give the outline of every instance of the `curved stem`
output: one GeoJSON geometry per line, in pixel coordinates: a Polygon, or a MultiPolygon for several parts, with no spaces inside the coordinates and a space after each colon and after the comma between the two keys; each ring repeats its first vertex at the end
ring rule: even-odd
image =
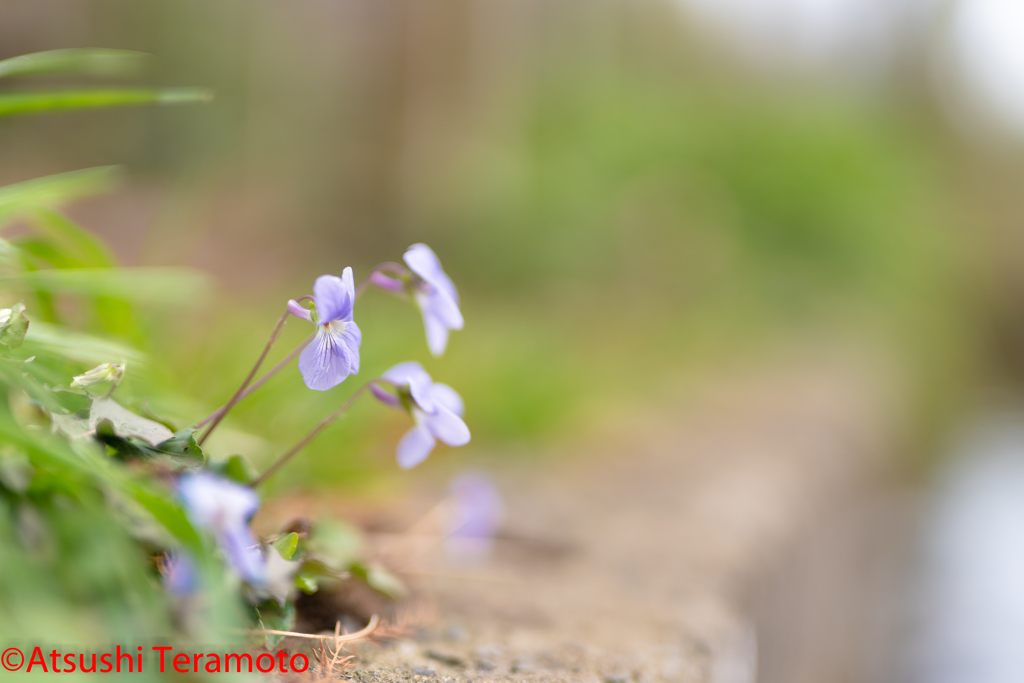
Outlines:
{"type": "MultiPolygon", "coordinates": [[[[296,357],[316,337],[314,332],[302,342],[276,365],[270,370],[244,390],[239,397],[236,403],[242,400],[255,391],[296,357]]],[[[225,411],[228,405],[225,405],[196,424],[194,427],[198,429],[212,420],[225,411]]]]}
{"type": "Polygon", "coordinates": [[[374,267],[360,283],[355,290],[355,297],[358,298],[370,284],[373,275],[378,272],[383,272],[390,271],[396,275],[402,275],[409,272],[405,266],[395,262],[383,262],[374,267]]]}
{"type": "MultiPolygon", "coordinates": [[[[233,406],[257,389],[298,355],[314,338],[315,334],[311,335],[283,359],[278,364],[250,386],[250,383],[275,342],[289,314],[287,310],[275,328],[263,352],[247,378],[228,402],[213,413],[194,425],[196,430],[213,421],[211,425],[198,441],[201,446],[233,406]]],[[[409,272],[404,265],[394,262],[383,262],[374,267],[361,282],[354,293],[357,300],[370,284],[373,274],[379,272],[390,272],[395,275],[403,275],[409,272]]],[[[312,296],[306,295],[296,301],[313,300],[312,296]]]]}
{"type": "MultiPolygon", "coordinates": [[[[246,389],[255,376],[259,368],[277,339],[290,314],[287,309],[278,321],[262,353],[244,381],[231,398],[217,413],[208,429],[198,440],[198,444],[202,445],[209,437],[229,411],[241,398],[246,389]]],[[[307,296],[299,298],[299,301],[312,297],[307,296]]]]}
{"type": "Polygon", "coordinates": [[[372,385],[378,383],[384,383],[393,384],[389,381],[381,378],[376,378],[365,383],[336,410],[321,421],[317,426],[295,445],[281,456],[262,474],[250,484],[250,488],[256,488],[273,474],[320,433],[324,429],[340,416],[372,385]]]}

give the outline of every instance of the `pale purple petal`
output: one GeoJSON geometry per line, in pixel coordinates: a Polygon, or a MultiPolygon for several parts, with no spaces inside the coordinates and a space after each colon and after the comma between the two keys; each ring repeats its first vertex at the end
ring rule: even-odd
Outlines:
{"type": "Polygon", "coordinates": [[[397,396],[396,396],[373,383],[370,387],[371,391],[377,399],[389,406],[397,408],[401,408],[401,404],[397,396]]]}
{"type": "Polygon", "coordinates": [[[488,538],[494,535],[503,517],[503,506],[501,498],[489,477],[478,473],[467,473],[458,478],[452,483],[451,491],[455,504],[454,514],[449,522],[448,533],[452,535],[481,538],[488,538]]]}
{"type": "Polygon", "coordinates": [[[181,476],[178,480],[178,493],[194,523],[205,528],[217,528],[240,521],[245,521],[255,513],[259,506],[259,498],[252,489],[207,473],[197,473],[181,476]]]}
{"type": "MultiPolygon", "coordinates": [[[[358,374],[360,366],[360,356],[359,351],[361,343],[361,330],[354,321],[350,320],[344,323],[344,330],[340,333],[340,338],[347,348],[350,365],[350,374],[358,374]]],[[[331,328],[337,327],[337,323],[335,323],[331,328]]]]}
{"type": "Polygon", "coordinates": [[[450,446],[462,446],[470,441],[470,433],[468,428],[460,417],[446,408],[438,406],[436,413],[422,416],[422,424],[428,429],[431,434],[450,446]]]}
{"type": "Polygon", "coordinates": [[[382,377],[401,387],[408,387],[412,398],[424,412],[433,412],[435,408],[431,387],[432,381],[429,375],[418,362],[411,361],[398,364],[385,372],[382,377]]]}
{"type": "MultiPolygon", "coordinates": [[[[348,342],[345,338],[345,334],[339,334],[330,327],[319,326],[314,340],[300,354],[298,367],[308,388],[325,392],[344,381],[352,371],[353,359],[348,342]]],[[[358,352],[354,356],[356,365],[358,365],[358,352]]],[[[345,322],[346,326],[353,324],[345,322]]]]}
{"type": "Polygon", "coordinates": [[[389,276],[379,272],[373,272],[370,277],[370,280],[373,285],[381,289],[395,293],[402,294],[405,290],[405,283],[401,280],[389,276]]]}
{"type": "Polygon", "coordinates": [[[430,314],[427,308],[421,307],[425,331],[429,349],[434,357],[440,357],[445,352],[449,334],[449,328],[437,318],[430,314]]]}
{"type": "Polygon", "coordinates": [[[465,413],[464,403],[460,395],[448,385],[441,383],[434,383],[432,387],[432,395],[436,404],[445,408],[459,417],[463,417],[465,413]]]}
{"type": "Polygon", "coordinates": [[[482,564],[489,556],[492,549],[495,534],[502,520],[503,508],[501,498],[487,476],[478,474],[467,474],[456,480],[452,487],[453,511],[447,522],[447,534],[445,540],[445,547],[449,560],[459,565],[474,566],[482,564]]]}
{"type": "Polygon", "coordinates": [[[430,285],[445,292],[457,304],[459,300],[458,293],[452,281],[444,271],[435,253],[425,244],[419,243],[411,246],[405,253],[403,258],[412,271],[430,285]]]}
{"type": "Polygon", "coordinates": [[[290,314],[310,322],[312,322],[312,319],[310,310],[304,307],[294,300],[289,300],[287,304],[287,308],[290,314]]]}
{"type": "Polygon", "coordinates": [[[348,311],[339,318],[347,322],[352,320],[355,297],[354,275],[351,267],[347,267],[343,270],[342,281],[342,285],[348,298],[349,304],[348,311]]]}
{"type": "Polygon", "coordinates": [[[229,480],[206,473],[182,475],[178,480],[178,493],[184,504],[190,519],[196,526],[208,529],[213,532],[233,568],[247,581],[254,582],[261,580],[263,565],[262,556],[255,547],[256,542],[248,526],[248,521],[258,508],[258,498],[252,490],[229,480]]]}
{"type": "Polygon", "coordinates": [[[161,568],[164,584],[171,595],[182,597],[195,593],[199,588],[199,578],[195,563],[189,555],[183,551],[173,551],[165,554],[165,560],[161,568]]]}
{"type": "Polygon", "coordinates": [[[397,462],[401,468],[408,469],[417,465],[426,459],[435,446],[435,440],[427,430],[418,426],[407,432],[398,445],[397,452],[397,462]]]}
{"type": "Polygon", "coordinates": [[[229,527],[221,532],[218,537],[230,564],[245,581],[251,584],[258,584],[263,581],[265,573],[265,563],[256,541],[248,527],[243,525],[229,527]]]}
{"type": "Polygon", "coordinates": [[[416,381],[417,383],[429,385],[432,381],[429,375],[424,369],[420,363],[413,361],[408,361],[397,364],[386,371],[382,375],[383,378],[397,385],[404,386],[409,385],[411,381],[416,381]]]}
{"type": "Polygon", "coordinates": [[[326,324],[332,321],[339,320],[350,321],[352,317],[354,298],[354,292],[353,277],[351,267],[346,267],[341,278],[330,275],[325,275],[318,277],[313,286],[314,299],[320,324],[326,324]]]}
{"type": "Polygon", "coordinates": [[[461,312],[456,302],[444,292],[438,289],[416,298],[418,303],[422,309],[428,310],[431,315],[435,317],[446,326],[451,329],[462,329],[464,324],[461,312]]]}

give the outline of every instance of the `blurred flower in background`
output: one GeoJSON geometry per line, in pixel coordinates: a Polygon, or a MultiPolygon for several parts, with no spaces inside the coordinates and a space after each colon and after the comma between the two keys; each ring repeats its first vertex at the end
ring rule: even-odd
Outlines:
{"type": "Polygon", "coordinates": [[[249,521],[259,507],[258,495],[249,488],[208,473],[201,473],[181,475],[178,482],[178,492],[195,525],[209,530],[213,533],[230,564],[242,579],[253,585],[260,585],[265,579],[265,560],[249,527],[249,521]]]}
{"type": "Polygon", "coordinates": [[[450,486],[451,505],[446,527],[445,548],[449,561],[462,566],[475,566],[487,560],[491,553],[495,537],[504,518],[504,508],[500,494],[489,476],[478,472],[468,472],[457,477],[450,486]]]}

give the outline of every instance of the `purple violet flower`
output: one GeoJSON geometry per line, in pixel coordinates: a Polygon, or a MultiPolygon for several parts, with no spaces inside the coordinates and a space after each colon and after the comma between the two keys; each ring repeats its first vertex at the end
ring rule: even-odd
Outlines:
{"type": "Polygon", "coordinates": [[[451,487],[451,498],[454,504],[448,519],[445,546],[449,558],[460,564],[476,564],[486,559],[490,552],[495,534],[504,516],[504,509],[501,498],[489,476],[478,473],[466,473],[454,480],[451,487]]]}
{"type": "Polygon", "coordinates": [[[459,296],[454,284],[444,271],[435,253],[426,244],[418,243],[409,247],[403,258],[413,274],[404,281],[379,273],[374,273],[370,280],[380,288],[397,293],[407,291],[421,309],[429,348],[434,356],[441,356],[445,350],[450,329],[462,329],[464,322],[459,307],[459,296]]]}
{"type": "Polygon", "coordinates": [[[288,301],[288,309],[294,315],[317,325],[316,337],[301,353],[298,362],[299,369],[307,386],[312,390],[326,391],[340,384],[351,374],[358,374],[360,358],[361,331],[353,319],[355,296],[352,268],[346,267],[341,278],[329,275],[320,276],[315,282],[313,288],[315,310],[307,309],[293,300],[288,301]]]}
{"type": "Polygon", "coordinates": [[[164,584],[171,595],[178,597],[185,597],[198,591],[199,585],[198,571],[192,558],[184,551],[172,551],[165,554],[163,563],[160,569],[163,576],[164,584]]]}
{"type": "Polygon", "coordinates": [[[444,384],[434,383],[428,373],[417,362],[406,362],[395,366],[383,374],[382,378],[392,382],[397,390],[397,395],[391,394],[375,385],[371,385],[371,390],[377,398],[388,405],[409,412],[416,424],[400,441],[397,450],[397,459],[399,466],[405,469],[413,467],[426,459],[435,446],[437,438],[451,446],[462,446],[470,441],[470,432],[463,421],[464,405],[460,396],[450,387],[444,384]]]}
{"type": "Polygon", "coordinates": [[[258,585],[263,582],[265,573],[265,560],[247,523],[259,506],[258,496],[249,488],[205,472],[182,475],[178,480],[178,493],[192,522],[197,526],[210,530],[214,535],[233,569],[248,583],[258,585]]]}

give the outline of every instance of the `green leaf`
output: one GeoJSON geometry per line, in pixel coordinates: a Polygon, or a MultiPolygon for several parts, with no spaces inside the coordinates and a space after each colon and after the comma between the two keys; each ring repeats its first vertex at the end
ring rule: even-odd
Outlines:
{"type": "Polygon", "coordinates": [[[118,77],[138,75],[145,69],[152,60],[152,56],[145,53],[123,50],[92,48],[54,50],[23,55],[0,61],[0,77],[51,74],[83,74],[108,77],[118,77]]]}
{"type": "Polygon", "coordinates": [[[163,89],[131,88],[133,89],[104,89],[9,93],[0,94],[0,117],[61,110],[116,107],[149,104],[176,104],[194,102],[204,102],[213,99],[209,90],[190,88],[163,89]]]}
{"type": "Polygon", "coordinates": [[[139,267],[135,268],[108,268],[50,269],[27,272],[15,277],[0,278],[0,284],[20,282],[27,286],[47,292],[109,297],[116,300],[141,302],[155,304],[188,304],[209,296],[210,284],[208,277],[199,271],[183,268],[139,267]]]}
{"type": "Polygon", "coordinates": [[[191,524],[183,510],[170,500],[169,494],[150,483],[133,478],[121,467],[99,454],[95,447],[82,441],[69,443],[50,439],[44,440],[24,432],[5,412],[0,411],[0,440],[21,447],[36,467],[60,472],[63,480],[70,479],[65,473],[74,473],[93,480],[98,484],[115,487],[137,502],[185,547],[199,557],[205,556],[206,552],[202,538],[191,524]]]}
{"type": "Polygon", "coordinates": [[[9,309],[0,309],[0,343],[11,349],[21,347],[29,327],[29,321],[24,314],[25,308],[24,302],[19,302],[9,309]]]}
{"type": "Polygon", "coordinates": [[[295,581],[297,587],[303,592],[308,595],[311,595],[315,593],[319,590],[318,578],[312,575],[308,575],[300,572],[301,573],[296,574],[295,581]]]}
{"type": "Polygon", "coordinates": [[[374,565],[369,568],[366,577],[366,581],[373,589],[386,596],[396,600],[406,595],[407,589],[403,582],[394,574],[388,570],[380,566],[374,565]]]}
{"type": "Polygon", "coordinates": [[[179,431],[171,438],[158,444],[156,447],[159,451],[166,454],[182,456],[200,461],[201,462],[205,461],[205,455],[195,439],[195,434],[196,430],[190,427],[179,431]]]}
{"type": "Polygon", "coordinates": [[[389,598],[398,599],[408,593],[404,583],[388,570],[378,565],[366,565],[360,562],[355,562],[350,566],[350,570],[353,575],[363,579],[370,587],[389,598]]]}
{"type": "Polygon", "coordinates": [[[103,242],[90,232],[79,226],[62,214],[49,208],[37,206],[29,209],[35,225],[39,231],[45,234],[54,243],[60,247],[63,253],[80,267],[87,268],[107,268],[117,266],[116,259],[103,242]]]}
{"type": "Polygon", "coordinates": [[[105,166],[69,172],[48,176],[0,187],[0,217],[4,217],[12,211],[28,205],[58,205],[76,198],[107,192],[118,183],[118,166],[105,166]]]}
{"type": "Polygon", "coordinates": [[[275,548],[285,560],[292,560],[298,544],[298,533],[292,532],[278,539],[272,544],[275,548]]]}
{"type": "Polygon", "coordinates": [[[342,522],[325,520],[315,523],[311,529],[308,544],[309,553],[323,560],[328,566],[337,571],[345,570],[358,559],[362,550],[362,538],[358,530],[351,526],[342,522]]]}
{"type": "Polygon", "coordinates": [[[233,455],[228,458],[223,467],[223,471],[226,476],[242,484],[249,484],[255,480],[258,475],[256,471],[244,456],[240,455],[233,455]]]}
{"type": "Polygon", "coordinates": [[[176,469],[201,467],[205,461],[205,456],[195,440],[193,429],[188,428],[173,434],[163,424],[138,415],[124,408],[108,397],[93,397],[90,409],[67,414],[52,411],[50,415],[53,431],[60,433],[69,439],[79,441],[91,436],[106,446],[109,453],[123,459],[141,458],[152,461],[161,461],[169,467],[176,469]]]}
{"type": "MultiPolygon", "coordinates": [[[[256,608],[258,619],[258,629],[263,630],[294,631],[296,612],[294,603],[289,601],[282,607],[275,602],[267,601],[256,608]]],[[[268,635],[265,638],[266,647],[271,650],[282,640],[284,636],[268,635]]]]}
{"type": "Polygon", "coordinates": [[[175,435],[166,427],[159,423],[140,416],[117,403],[114,399],[106,397],[94,398],[90,410],[89,421],[93,428],[101,421],[108,420],[112,423],[117,435],[125,438],[134,437],[142,440],[149,444],[158,448],[163,444],[173,440],[175,435]]]}
{"type": "Polygon", "coordinates": [[[106,397],[98,397],[93,399],[87,416],[82,416],[81,412],[69,415],[51,414],[54,429],[70,439],[79,439],[94,435],[119,437],[123,439],[135,438],[157,449],[162,444],[172,440],[175,436],[168,428],[159,423],[140,416],[118,404],[114,399],[106,397]],[[99,430],[101,424],[110,424],[110,429],[99,430]]]}

